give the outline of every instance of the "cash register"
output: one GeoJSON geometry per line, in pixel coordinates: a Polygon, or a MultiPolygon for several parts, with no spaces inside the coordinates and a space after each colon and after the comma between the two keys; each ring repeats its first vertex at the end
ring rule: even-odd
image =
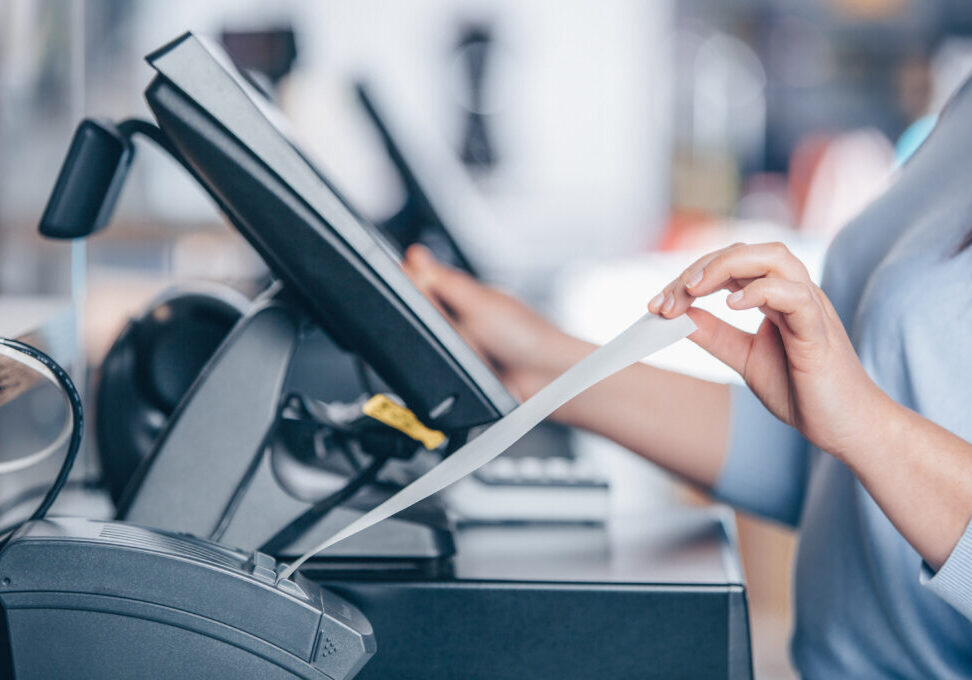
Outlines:
{"type": "MultiPolygon", "coordinates": [[[[107,527],[66,524],[34,525],[5,551],[11,561],[47,536],[76,537],[92,563],[110,570],[106,545],[218,564],[249,588],[260,572],[318,542],[385,498],[517,405],[500,381],[402,272],[394,243],[361,216],[293,142],[278,111],[248,85],[218,47],[187,33],[147,57],[157,74],[144,94],[157,123],[84,121],[78,129],[40,228],[54,238],[85,238],[107,224],[133,156],[133,136],[152,138],[191,174],[266,263],[276,279],[243,315],[183,398],[150,455],[142,462],[119,503],[117,521],[107,527]],[[373,391],[349,402],[325,402],[285,388],[295,352],[306,335],[319,331],[366,364],[376,378],[373,391]]],[[[295,586],[326,616],[346,605],[357,652],[340,677],[384,678],[751,677],[745,592],[729,517],[712,510],[675,510],[650,520],[619,518],[608,526],[534,524],[457,527],[443,503],[433,498],[338,544],[308,563],[295,586]],[[374,649],[371,627],[380,651],[361,668],[374,649]]],[[[331,649],[316,631],[304,646],[316,655],[331,649]]],[[[48,581],[68,580],[61,570],[48,581]]]]}

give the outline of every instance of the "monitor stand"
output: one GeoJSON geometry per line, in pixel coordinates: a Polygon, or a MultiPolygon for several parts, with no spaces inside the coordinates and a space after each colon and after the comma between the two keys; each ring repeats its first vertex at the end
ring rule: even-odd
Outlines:
{"type": "MultiPolygon", "coordinates": [[[[258,300],[225,340],[178,407],[149,457],[139,467],[119,505],[118,519],[161,529],[217,539],[240,549],[255,550],[318,499],[296,496],[282,471],[287,470],[290,477],[312,478],[316,471],[311,467],[294,470],[303,464],[269,443],[272,426],[276,422],[292,358],[309,322],[278,285],[258,300]]],[[[340,573],[361,571],[375,577],[389,572],[398,577],[411,573],[433,576],[446,570],[454,549],[450,523],[441,504],[434,498],[344,542],[315,561],[314,568],[340,573]]],[[[396,490],[391,484],[367,486],[315,524],[277,556],[286,559],[321,541],[396,490]]]]}

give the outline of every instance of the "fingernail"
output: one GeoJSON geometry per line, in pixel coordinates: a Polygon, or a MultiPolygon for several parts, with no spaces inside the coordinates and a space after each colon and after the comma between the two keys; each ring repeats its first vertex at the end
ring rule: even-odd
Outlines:
{"type": "Polygon", "coordinates": [[[675,302],[674,296],[670,292],[665,298],[665,300],[661,310],[664,313],[668,313],[673,309],[675,302]]]}
{"type": "Polygon", "coordinates": [[[704,270],[700,270],[692,274],[686,281],[686,287],[692,288],[696,286],[701,282],[704,277],[704,270]]]}
{"type": "Polygon", "coordinates": [[[732,293],[727,297],[727,302],[733,304],[737,303],[741,301],[743,297],[743,291],[739,290],[732,293]]]}
{"type": "Polygon", "coordinates": [[[649,309],[657,307],[661,304],[664,298],[664,294],[661,292],[654,297],[649,301],[648,305],[649,309]]]}

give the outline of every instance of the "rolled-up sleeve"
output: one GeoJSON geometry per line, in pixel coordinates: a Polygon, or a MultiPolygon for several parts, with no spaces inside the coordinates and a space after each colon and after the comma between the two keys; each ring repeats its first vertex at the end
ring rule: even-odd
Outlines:
{"type": "Polygon", "coordinates": [[[967,618],[972,620],[972,522],[970,522],[962,536],[941,568],[935,573],[924,562],[920,578],[922,584],[950,604],[967,618]]]}
{"type": "Polygon", "coordinates": [[[799,520],[806,486],[808,459],[808,443],[801,434],[772,415],[746,386],[732,385],[731,390],[731,422],[727,454],[713,493],[717,499],[747,512],[795,527],[799,520]]]}

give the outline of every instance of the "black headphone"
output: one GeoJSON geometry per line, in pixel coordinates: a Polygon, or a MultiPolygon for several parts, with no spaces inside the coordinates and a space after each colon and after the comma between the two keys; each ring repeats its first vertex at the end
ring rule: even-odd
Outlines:
{"type": "Polygon", "coordinates": [[[117,502],[139,464],[149,455],[168,420],[206,364],[246,310],[250,300],[236,290],[217,284],[178,288],[168,290],[151,302],[140,316],[129,321],[106,354],[95,389],[95,429],[97,448],[104,481],[113,500],[117,502]]]}

